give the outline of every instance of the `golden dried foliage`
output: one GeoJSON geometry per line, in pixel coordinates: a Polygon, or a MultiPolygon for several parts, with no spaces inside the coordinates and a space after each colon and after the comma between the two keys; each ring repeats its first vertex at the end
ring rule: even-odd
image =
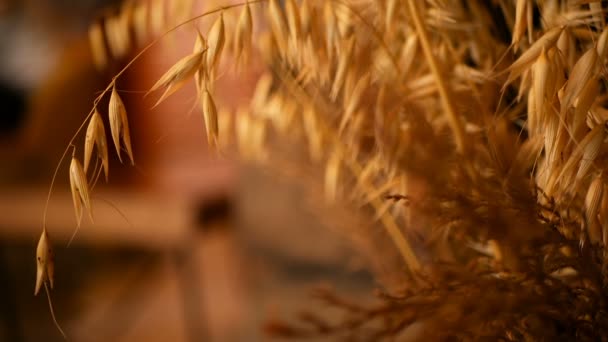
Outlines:
{"type": "MultiPolygon", "coordinates": [[[[345,323],[332,325],[310,315],[297,326],[276,322],[268,326],[273,334],[314,337],[319,335],[374,340],[401,338],[405,340],[602,340],[608,337],[607,286],[608,197],[603,169],[608,166],[606,93],[605,78],[608,31],[605,27],[605,5],[597,1],[526,1],[514,0],[482,1],[260,0],[222,7],[186,20],[179,25],[205,20],[212,24],[206,36],[199,34],[193,53],[176,62],[150,90],[165,89],[160,101],[194,78],[210,145],[230,146],[223,141],[235,140],[240,156],[281,170],[280,163],[302,163],[301,155],[309,155],[308,187],[325,197],[330,207],[342,207],[351,213],[333,221],[349,235],[353,216],[367,233],[384,227],[385,237],[379,242],[369,233],[364,247],[370,259],[381,259],[400,280],[385,283],[380,305],[365,308],[323,291],[319,298],[345,311],[345,323]],[[259,79],[248,108],[240,107],[232,120],[223,119],[227,110],[217,109],[210,94],[218,69],[231,63],[248,63],[246,56],[259,56],[268,71],[259,79]],[[224,14],[241,10],[236,25],[224,25],[224,14]],[[233,45],[234,59],[222,53],[224,44],[233,45]],[[262,11],[263,24],[254,21],[250,11],[262,11]]],[[[113,57],[125,56],[129,32],[124,31],[134,23],[140,38],[160,31],[169,16],[160,0],[149,4],[148,24],[136,5],[132,16],[121,14],[92,26],[90,38],[97,65],[107,65],[105,40],[113,57]]],[[[114,143],[120,156],[120,136],[132,162],[125,107],[115,91],[114,81],[99,98],[111,90],[109,118],[114,143]]],[[[70,171],[77,213],[89,203],[83,171],[70,171]]],[[[91,138],[85,148],[85,165],[99,133],[96,112],[91,119],[91,138]]],[[[388,279],[378,270],[379,279],[388,279]]]]}

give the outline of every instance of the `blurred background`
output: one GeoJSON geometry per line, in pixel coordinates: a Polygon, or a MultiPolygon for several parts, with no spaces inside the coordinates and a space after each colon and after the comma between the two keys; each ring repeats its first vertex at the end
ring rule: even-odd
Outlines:
{"type": "MultiPolygon", "coordinates": [[[[375,283],[350,243],[321,224],[309,209],[309,194],[268,170],[246,165],[208,153],[202,120],[198,112],[188,115],[194,96],[193,88],[178,92],[170,100],[150,111],[155,97],[143,98],[143,93],[176,60],[192,49],[193,35],[180,33],[149,53],[126,74],[118,84],[128,109],[136,166],[120,165],[110,143],[110,183],[100,181],[93,192],[94,224],[85,219],[71,247],[65,247],[76,226],[68,181],[67,160],[59,169],[46,221],[56,256],[55,289],[51,292],[58,321],[72,341],[248,341],[269,340],[262,328],[265,321],[278,317],[289,319],[302,309],[321,310],[322,305],[310,299],[310,290],[321,283],[329,283],[345,295],[367,299],[375,283]]],[[[93,67],[87,39],[88,26],[100,15],[120,6],[119,0],[0,0],[0,231],[0,341],[62,341],[61,334],[54,328],[44,293],[33,297],[35,278],[35,248],[42,227],[43,211],[52,175],[69,141],[91,108],[91,103],[125,61],[114,63],[103,73],[93,67]]],[[[233,108],[250,94],[258,73],[237,78],[227,74],[218,84],[216,105],[233,108]]],[[[75,141],[81,154],[84,133],[75,141]]]]}

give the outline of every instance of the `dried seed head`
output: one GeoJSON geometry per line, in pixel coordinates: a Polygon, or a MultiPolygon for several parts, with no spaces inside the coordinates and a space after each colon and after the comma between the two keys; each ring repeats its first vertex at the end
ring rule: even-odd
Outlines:
{"type": "Polygon", "coordinates": [[[547,81],[549,77],[550,71],[550,66],[545,49],[543,48],[540,55],[537,59],[534,65],[533,70],[533,83],[532,92],[534,92],[535,113],[540,114],[544,112],[543,108],[546,100],[547,88],[548,88],[547,81]]]}
{"type": "Polygon", "coordinates": [[[158,35],[162,33],[165,27],[165,0],[152,0],[150,11],[150,24],[153,33],[158,35]]]}
{"type": "Polygon", "coordinates": [[[325,172],[325,197],[327,202],[332,203],[336,200],[340,170],[341,159],[339,154],[337,150],[332,153],[332,154],[327,162],[325,172]]]}
{"type": "MultiPolygon", "coordinates": [[[[596,130],[597,134],[594,134],[588,142],[584,147],[583,151],[583,155],[580,164],[576,177],[577,182],[585,177],[599,154],[605,138],[606,136],[606,129],[604,124],[600,124],[596,130]]],[[[582,141],[580,145],[583,145],[582,141]]]]}
{"type": "Polygon", "coordinates": [[[512,44],[514,52],[516,52],[519,45],[521,39],[525,33],[527,26],[527,21],[525,15],[527,11],[527,7],[532,5],[526,0],[517,0],[515,7],[515,14],[516,12],[515,20],[515,24],[513,29],[512,40],[512,44]]]}
{"type": "Polygon", "coordinates": [[[108,180],[109,166],[109,161],[105,130],[101,117],[96,108],[90,119],[87,129],[85,139],[84,164],[84,172],[87,172],[94,145],[97,147],[97,152],[102,162],[103,167],[106,179],[106,181],[108,180]]]}
{"type": "Polygon", "coordinates": [[[69,170],[70,185],[76,217],[79,225],[82,215],[82,208],[83,204],[92,222],[93,220],[92,211],[87,180],[81,164],[76,157],[72,157],[72,158],[69,170]]]}
{"type": "Polygon", "coordinates": [[[573,68],[566,84],[562,101],[561,111],[562,115],[573,103],[587,83],[591,79],[596,68],[597,56],[598,58],[597,52],[595,48],[590,48],[576,63],[573,68]]]}
{"type": "Polygon", "coordinates": [[[209,146],[216,146],[218,138],[218,123],[217,110],[209,91],[205,91],[203,97],[202,110],[205,123],[206,131],[209,146]]]}
{"type": "Polygon", "coordinates": [[[156,106],[169,96],[182,87],[200,68],[204,52],[203,51],[194,53],[182,58],[167,71],[151,88],[148,93],[164,87],[165,91],[155,105],[156,106]]]}
{"type": "Polygon", "coordinates": [[[208,69],[208,73],[215,69],[220,58],[224,46],[225,40],[224,25],[223,12],[216,20],[208,33],[208,48],[206,60],[206,65],[208,69]]]}
{"type": "Polygon", "coordinates": [[[355,43],[355,37],[351,36],[347,41],[343,42],[344,46],[344,52],[340,55],[338,65],[330,94],[330,98],[335,101],[344,83],[346,76],[347,72],[351,66],[352,61],[352,57],[355,43]]]}
{"type": "Polygon", "coordinates": [[[109,119],[112,138],[120,161],[122,162],[121,155],[121,140],[133,166],[134,164],[134,160],[131,145],[131,141],[126,109],[123,102],[117,92],[115,87],[113,87],[109,103],[109,119]]]}
{"type": "Polygon", "coordinates": [[[510,73],[507,81],[503,87],[504,88],[529,68],[529,67],[538,57],[541,53],[543,49],[548,50],[554,46],[563,30],[563,27],[556,27],[548,31],[518,58],[508,69],[510,73]]]}
{"type": "Polygon", "coordinates": [[[148,18],[149,10],[149,2],[141,2],[136,5],[133,14],[133,27],[137,44],[141,45],[146,42],[149,34],[149,22],[148,18]]]}
{"type": "Polygon", "coordinates": [[[198,53],[202,53],[200,64],[197,71],[194,73],[194,77],[197,94],[201,92],[201,90],[204,86],[204,83],[206,79],[206,70],[207,70],[206,66],[205,55],[207,47],[207,43],[204,37],[201,32],[197,30],[197,37],[193,49],[193,54],[198,53]]]}
{"type": "Polygon", "coordinates": [[[54,257],[50,241],[46,229],[43,230],[39,240],[36,251],[36,265],[37,269],[35,290],[34,294],[37,295],[43,283],[48,282],[52,289],[54,285],[54,257]]]}
{"type": "Polygon", "coordinates": [[[247,52],[250,47],[252,39],[253,26],[252,21],[252,17],[249,3],[246,3],[243,7],[236,26],[234,42],[234,50],[236,55],[237,63],[242,56],[246,62],[248,53],[247,52]]]}
{"type": "Polygon", "coordinates": [[[283,11],[280,4],[278,0],[270,0],[268,4],[268,14],[270,22],[271,30],[274,36],[275,41],[279,48],[279,50],[283,55],[287,50],[286,45],[287,41],[286,22],[283,11]]]}
{"type": "Polygon", "coordinates": [[[590,185],[586,195],[584,204],[585,210],[585,219],[589,237],[592,243],[599,243],[602,239],[600,228],[598,222],[598,213],[603,194],[603,187],[602,174],[598,174],[590,185]]]}
{"type": "Polygon", "coordinates": [[[95,22],[89,29],[89,41],[94,64],[100,70],[106,67],[107,63],[107,52],[104,37],[104,33],[100,22],[95,22]]]}
{"type": "Polygon", "coordinates": [[[299,40],[301,35],[300,31],[301,29],[301,22],[299,14],[299,10],[296,4],[295,0],[287,0],[285,3],[285,8],[288,26],[289,26],[289,30],[291,35],[291,39],[295,41],[299,40]]]}

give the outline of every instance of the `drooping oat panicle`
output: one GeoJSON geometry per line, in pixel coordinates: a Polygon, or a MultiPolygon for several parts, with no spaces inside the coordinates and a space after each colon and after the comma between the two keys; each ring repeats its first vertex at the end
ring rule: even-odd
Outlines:
{"type": "Polygon", "coordinates": [[[69,175],[71,192],[77,221],[79,225],[82,217],[82,211],[83,205],[92,222],[93,219],[89,188],[84,170],[80,162],[76,157],[72,157],[69,169],[69,175]]]}
{"type": "Polygon", "coordinates": [[[221,56],[225,42],[224,21],[222,12],[219,16],[216,20],[210,29],[207,36],[207,40],[208,48],[206,58],[206,66],[208,70],[208,73],[212,72],[216,68],[221,56]]]}
{"type": "Polygon", "coordinates": [[[107,51],[105,43],[104,34],[101,22],[98,21],[89,27],[89,41],[94,64],[100,70],[106,67],[108,58],[107,51]]]}
{"type": "Polygon", "coordinates": [[[121,153],[121,148],[123,145],[132,163],[134,166],[134,160],[131,145],[131,141],[128,121],[126,109],[124,104],[117,91],[115,85],[112,89],[109,105],[109,119],[112,138],[120,161],[122,162],[121,153]]]}
{"type": "Polygon", "coordinates": [[[99,157],[101,159],[106,179],[106,181],[108,180],[109,166],[109,161],[107,143],[104,125],[98,110],[94,108],[94,112],[89,121],[89,125],[88,125],[85,138],[84,161],[84,172],[87,173],[93,150],[93,147],[96,146],[99,157]]]}
{"type": "Polygon", "coordinates": [[[205,123],[206,133],[209,146],[216,146],[218,139],[218,121],[217,110],[214,102],[209,91],[205,90],[203,95],[202,108],[203,116],[205,123]]]}
{"type": "Polygon", "coordinates": [[[37,245],[36,254],[36,282],[34,295],[38,294],[42,286],[45,282],[49,284],[52,289],[54,285],[54,257],[50,240],[46,229],[43,229],[37,245]]]}

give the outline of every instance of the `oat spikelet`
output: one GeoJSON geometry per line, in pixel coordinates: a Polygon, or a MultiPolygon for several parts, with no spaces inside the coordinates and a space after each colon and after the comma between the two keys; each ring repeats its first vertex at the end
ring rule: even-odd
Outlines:
{"type": "Polygon", "coordinates": [[[512,44],[514,52],[516,52],[521,39],[524,35],[527,27],[527,21],[525,15],[527,11],[527,7],[532,5],[529,0],[517,0],[515,10],[516,8],[516,14],[515,23],[512,36],[512,44]]]}
{"type": "Polygon", "coordinates": [[[211,146],[216,146],[218,138],[218,123],[217,110],[214,102],[209,91],[205,90],[203,96],[202,110],[204,119],[208,143],[211,146]]]}
{"type": "Polygon", "coordinates": [[[70,185],[77,221],[79,225],[82,214],[82,208],[83,204],[92,222],[93,221],[92,210],[89,193],[89,188],[84,170],[80,162],[76,157],[72,157],[72,158],[69,170],[70,185]]]}
{"type": "Polygon", "coordinates": [[[148,92],[152,92],[161,88],[165,88],[165,90],[155,105],[155,107],[172,94],[181,88],[199,69],[204,53],[205,52],[197,52],[182,58],[167,71],[151,88],[148,92]]]}
{"type": "Polygon", "coordinates": [[[135,39],[138,45],[142,45],[145,41],[146,43],[149,33],[149,21],[148,17],[149,11],[149,2],[142,2],[137,4],[134,10],[133,15],[133,27],[135,35],[135,39]]]}
{"type": "Polygon", "coordinates": [[[340,172],[340,168],[341,160],[340,155],[337,150],[332,153],[327,162],[325,170],[325,197],[327,202],[332,203],[336,200],[338,188],[338,184],[340,172]]]}
{"type": "Polygon", "coordinates": [[[235,31],[234,45],[234,49],[236,57],[236,62],[239,63],[242,58],[247,63],[249,53],[248,52],[250,48],[252,40],[253,25],[252,20],[252,16],[250,6],[248,2],[243,6],[243,8],[238,19],[235,31]]]}
{"type": "Polygon", "coordinates": [[[107,56],[107,52],[104,38],[104,34],[101,23],[98,21],[89,27],[89,41],[94,64],[100,71],[106,67],[108,58],[107,56]]]}
{"type": "Polygon", "coordinates": [[[46,229],[43,230],[39,239],[36,251],[36,282],[34,295],[38,294],[40,289],[45,282],[49,284],[52,289],[54,285],[54,257],[50,241],[46,229]]]}
{"type": "MultiPolygon", "coordinates": [[[[544,48],[534,64],[533,71],[533,83],[532,90],[534,93],[533,98],[535,107],[534,108],[534,116],[530,116],[530,121],[537,118],[536,115],[541,116],[544,112],[545,96],[547,93],[547,85],[550,72],[550,67],[549,62],[547,59],[547,55],[544,48]]],[[[534,121],[533,126],[536,127],[538,122],[534,121]]]]}
{"type": "Polygon", "coordinates": [[[556,27],[548,31],[518,58],[508,69],[510,73],[507,81],[503,87],[503,89],[514,80],[527,70],[530,65],[535,61],[542,52],[543,49],[548,50],[554,46],[563,30],[561,27],[556,27]]]}
{"type": "Polygon", "coordinates": [[[150,25],[153,33],[159,35],[157,34],[161,34],[165,27],[165,0],[151,0],[150,9],[150,25]]]}
{"type": "Polygon", "coordinates": [[[331,99],[335,101],[344,83],[348,69],[352,61],[352,57],[355,43],[355,37],[351,36],[344,44],[345,46],[341,55],[340,56],[334,80],[330,94],[331,99]]]}
{"type": "Polygon", "coordinates": [[[597,52],[595,48],[590,48],[575,64],[571,72],[564,91],[562,102],[561,110],[563,114],[573,103],[592,76],[596,68],[597,56],[598,58],[597,52]]]}
{"type": "Polygon", "coordinates": [[[299,41],[301,34],[301,21],[299,13],[299,9],[296,4],[295,0],[286,0],[285,5],[285,10],[291,38],[294,41],[299,41]]]}
{"type": "Polygon", "coordinates": [[[120,161],[122,162],[121,153],[121,141],[131,161],[132,165],[134,165],[134,160],[131,145],[131,141],[126,109],[122,100],[118,94],[114,85],[109,102],[109,119],[112,138],[120,161]]]}
{"type": "Polygon", "coordinates": [[[108,180],[109,166],[109,161],[107,143],[104,125],[99,113],[96,108],[90,119],[87,129],[85,139],[84,162],[84,172],[87,173],[88,168],[91,158],[94,146],[96,145],[100,160],[101,159],[106,179],[106,181],[108,180]]]}
{"type": "Polygon", "coordinates": [[[603,194],[603,187],[602,174],[598,174],[591,183],[587,192],[584,203],[585,211],[585,220],[588,231],[589,237],[592,243],[599,243],[602,239],[601,230],[598,220],[598,213],[603,194]]]}
{"type": "Polygon", "coordinates": [[[578,171],[576,175],[576,182],[577,182],[584,178],[587,174],[600,152],[606,136],[606,129],[605,124],[600,124],[598,130],[598,134],[594,135],[589,141],[589,143],[584,147],[583,154],[578,171]]]}
{"type": "Polygon", "coordinates": [[[224,24],[223,13],[220,13],[220,15],[216,20],[209,31],[207,36],[208,38],[208,49],[206,59],[206,65],[208,73],[212,72],[216,67],[221,55],[224,46],[225,40],[224,24]]]}
{"type": "Polygon", "coordinates": [[[270,22],[271,29],[275,39],[275,41],[279,48],[279,51],[283,54],[287,53],[286,42],[287,44],[286,22],[283,11],[278,1],[279,0],[269,0],[268,7],[268,14],[270,22]]]}

